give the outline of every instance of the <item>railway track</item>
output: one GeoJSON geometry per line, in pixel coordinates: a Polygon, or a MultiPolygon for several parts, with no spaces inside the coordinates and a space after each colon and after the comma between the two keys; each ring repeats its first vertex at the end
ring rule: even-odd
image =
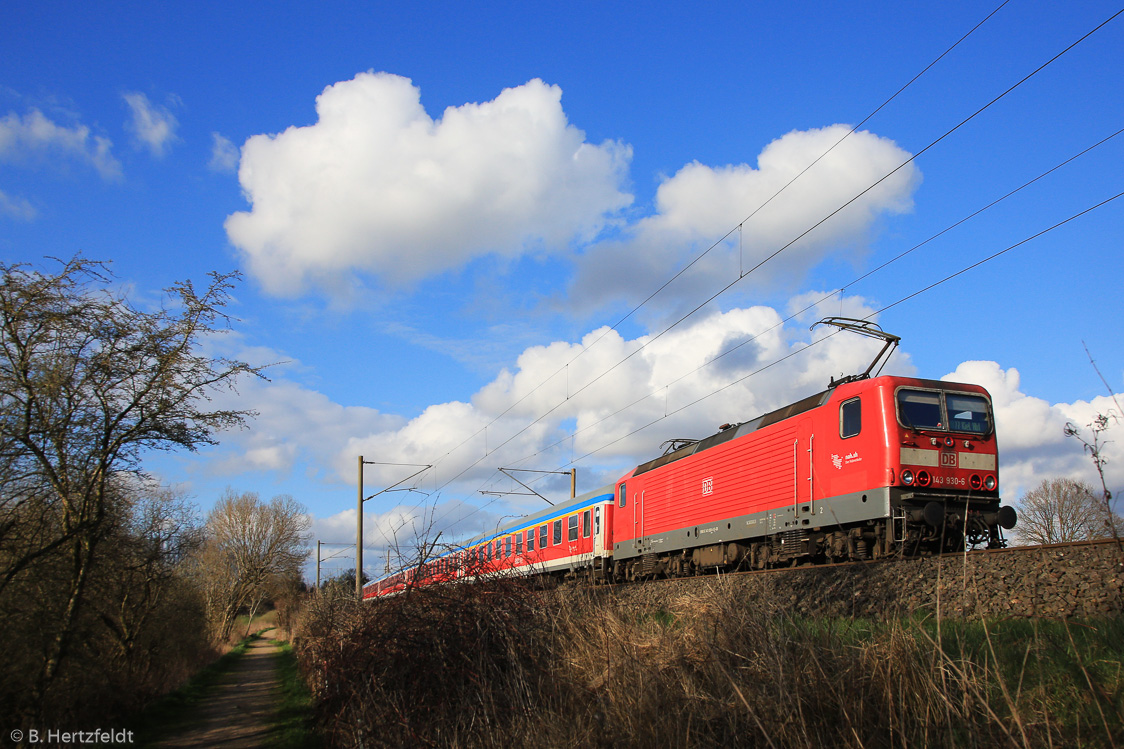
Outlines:
{"type": "MultiPolygon", "coordinates": [[[[926,559],[971,559],[994,555],[1016,555],[1055,550],[1105,547],[1122,544],[1117,539],[1110,538],[1050,544],[989,549],[974,549],[915,557],[889,556],[868,560],[853,560],[840,562],[795,564],[759,570],[722,570],[706,571],[695,575],[672,577],[662,577],[632,582],[610,583],[598,587],[625,588],[637,585],[656,584],[726,577],[744,577],[773,575],[796,571],[813,571],[852,567],[866,567],[926,559]]],[[[1121,546],[1121,555],[1124,560],[1124,546],[1121,546]]]]}

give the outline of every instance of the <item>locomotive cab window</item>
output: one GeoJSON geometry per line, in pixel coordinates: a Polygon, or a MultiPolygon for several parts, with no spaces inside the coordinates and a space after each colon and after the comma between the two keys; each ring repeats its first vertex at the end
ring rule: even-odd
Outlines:
{"type": "Polygon", "coordinates": [[[960,432],[966,432],[978,434],[987,434],[990,430],[989,414],[987,400],[981,396],[973,394],[948,392],[946,398],[950,430],[960,432]]]}
{"type": "Polygon", "coordinates": [[[626,485],[622,483],[619,487],[619,495],[618,506],[622,508],[626,506],[626,485]]]}
{"type": "Polygon", "coordinates": [[[861,432],[861,401],[858,397],[843,403],[840,408],[840,434],[843,439],[856,436],[861,432]]]}
{"type": "Polygon", "coordinates": [[[940,392],[936,391],[927,391],[907,389],[902,388],[897,394],[897,402],[899,418],[904,426],[915,429],[944,429],[944,421],[942,413],[940,392]]]}

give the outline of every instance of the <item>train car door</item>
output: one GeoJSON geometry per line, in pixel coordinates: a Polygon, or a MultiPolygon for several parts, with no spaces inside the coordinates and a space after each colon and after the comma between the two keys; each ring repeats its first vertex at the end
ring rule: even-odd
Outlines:
{"type": "Polygon", "coordinates": [[[581,532],[581,525],[582,513],[572,514],[567,518],[564,529],[567,547],[567,555],[570,561],[571,570],[580,563],[581,547],[582,543],[581,532]]]}
{"type": "Polygon", "coordinates": [[[643,551],[644,543],[644,491],[633,491],[631,499],[634,510],[634,527],[635,545],[638,551],[643,551]]]}
{"type": "Polygon", "coordinates": [[[644,538],[644,491],[633,491],[633,507],[636,513],[636,551],[643,551],[645,542],[648,540],[644,538]]]}
{"type": "Polygon", "coordinates": [[[794,450],[794,469],[795,485],[794,489],[795,517],[802,525],[804,519],[811,518],[815,512],[814,500],[815,490],[813,463],[815,444],[812,420],[806,417],[799,422],[794,450]]]}
{"type": "Polygon", "coordinates": [[[595,505],[593,508],[593,538],[592,553],[595,558],[603,555],[605,546],[604,543],[604,533],[602,523],[602,505],[595,505]]]}

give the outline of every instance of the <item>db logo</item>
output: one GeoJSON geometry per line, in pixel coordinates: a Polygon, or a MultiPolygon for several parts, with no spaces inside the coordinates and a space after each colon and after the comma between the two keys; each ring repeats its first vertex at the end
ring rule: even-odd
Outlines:
{"type": "Polygon", "coordinates": [[[948,467],[957,468],[957,454],[954,452],[941,452],[941,467],[948,467]]]}
{"type": "Polygon", "coordinates": [[[713,491],[713,478],[707,478],[702,480],[702,495],[710,495],[713,491]]]}

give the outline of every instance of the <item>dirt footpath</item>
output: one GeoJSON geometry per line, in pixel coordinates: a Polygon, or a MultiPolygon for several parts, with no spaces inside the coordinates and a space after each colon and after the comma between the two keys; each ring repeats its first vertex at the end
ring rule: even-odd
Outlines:
{"type": "Polygon", "coordinates": [[[280,648],[275,638],[278,630],[274,629],[264,633],[262,638],[250,643],[248,649],[216,686],[212,695],[200,704],[192,726],[182,733],[153,745],[169,749],[185,749],[189,747],[218,747],[245,748],[266,746],[272,727],[272,721],[281,703],[280,684],[275,655],[280,648]]]}

